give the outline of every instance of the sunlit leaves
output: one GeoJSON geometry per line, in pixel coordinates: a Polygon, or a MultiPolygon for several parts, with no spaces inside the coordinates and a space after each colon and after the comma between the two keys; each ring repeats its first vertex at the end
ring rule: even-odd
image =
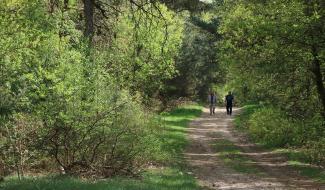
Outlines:
{"type": "Polygon", "coordinates": [[[233,80],[240,98],[244,94],[250,93],[250,101],[262,100],[272,104],[276,104],[286,110],[290,110],[292,114],[301,114],[308,115],[307,110],[311,111],[314,107],[317,100],[317,95],[310,68],[311,60],[311,46],[322,43],[323,39],[322,35],[315,35],[314,26],[320,25],[315,22],[312,16],[306,14],[306,5],[300,1],[242,1],[235,3],[231,1],[227,1],[223,6],[220,15],[222,18],[222,24],[219,31],[225,37],[219,47],[223,50],[221,57],[224,63],[229,66],[230,74],[229,78],[233,80]],[[250,88],[244,87],[247,83],[250,88]]]}

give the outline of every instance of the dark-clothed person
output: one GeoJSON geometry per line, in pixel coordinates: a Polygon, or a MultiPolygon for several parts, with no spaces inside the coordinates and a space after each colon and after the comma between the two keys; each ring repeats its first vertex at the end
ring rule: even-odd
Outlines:
{"type": "Polygon", "coordinates": [[[233,105],[234,97],[231,92],[228,92],[228,94],[225,98],[227,113],[227,115],[232,115],[232,109],[233,105]]]}

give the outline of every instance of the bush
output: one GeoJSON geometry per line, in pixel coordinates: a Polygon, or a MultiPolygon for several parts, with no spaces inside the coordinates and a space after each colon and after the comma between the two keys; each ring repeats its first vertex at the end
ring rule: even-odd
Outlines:
{"type": "MultiPolygon", "coordinates": [[[[148,116],[138,102],[133,100],[126,91],[116,91],[107,87],[102,89],[96,96],[89,99],[74,97],[74,101],[70,103],[65,103],[58,114],[51,109],[47,110],[40,116],[43,120],[47,121],[40,136],[41,141],[39,143],[48,155],[55,160],[65,173],[90,176],[94,175],[98,176],[109,177],[115,175],[133,175],[140,171],[141,167],[154,157],[157,147],[159,148],[159,138],[156,134],[158,125],[154,122],[152,117],[148,116]]],[[[43,106],[47,108],[50,106],[43,106]]]]}
{"type": "Polygon", "coordinates": [[[280,147],[289,146],[299,151],[304,161],[318,165],[325,166],[325,137],[324,120],[321,115],[317,114],[311,118],[303,120],[297,120],[291,119],[282,111],[278,109],[270,107],[249,106],[245,106],[243,112],[235,120],[237,126],[241,129],[247,129],[250,135],[255,141],[271,147],[280,147]]]}
{"type": "Polygon", "coordinates": [[[321,140],[317,141],[310,141],[305,145],[303,149],[303,153],[310,163],[314,163],[321,166],[325,166],[325,140],[324,136],[321,140]]]}
{"type": "Polygon", "coordinates": [[[309,141],[313,142],[317,141],[321,141],[325,136],[324,120],[321,115],[317,114],[312,118],[296,122],[294,142],[295,147],[296,146],[303,146],[309,143],[309,141]]]}
{"type": "Polygon", "coordinates": [[[286,118],[286,115],[281,111],[277,109],[273,108],[262,108],[257,111],[253,113],[249,120],[249,131],[252,137],[257,141],[270,146],[281,147],[292,144],[294,136],[295,127],[292,121],[286,118]]]}
{"type": "Polygon", "coordinates": [[[36,135],[39,128],[39,123],[35,118],[30,115],[21,113],[19,114],[14,114],[9,118],[7,122],[4,122],[0,131],[0,177],[10,174],[10,172],[15,171],[19,178],[24,177],[24,173],[31,168],[31,164],[37,156],[37,151],[35,151],[33,145],[36,139],[37,135],[36,135]]]}
{"type": "Polygon", "coordinates": [[[259,105],[247,105],[243,107],[242,111],[239,116],[236,117],[234,121],[237,128],[238,127],[240,129],[244,129],[244,130],[248,129],[249,125],[249,120],[252,114],[256,112],[260,107],[259,105]]]}
{"type": "Polygon", "coordinates": [[[92,88],[93,83],[89,84],[88,88],[82,89],[77,89],[74,93],[62,95],[66,91],[62,92],[58,90],[51,93],[49,99],[38,104],[34,112],[13,114],[10,119],[4,122],[5,128],[0,129],[0,167],[8,171],[5,173],[1,172],[0,175],[7,175],[16,172],[19,176],[23,176],[25,171],[42,171],[44,167],[44,160],[47,160],[46,167],[47,171],[60,170],[65,173],[74,175],[110,177],[116,175],[134,175],[141,171],[142,167],[157,157],[160,149],[159,125],[155,118],[142,107],[140,101],[131,97],[127,91],[118,90],[114,89],[114,85],[98,80],[97,85],[104,85],[94,94],[92,88]]]}

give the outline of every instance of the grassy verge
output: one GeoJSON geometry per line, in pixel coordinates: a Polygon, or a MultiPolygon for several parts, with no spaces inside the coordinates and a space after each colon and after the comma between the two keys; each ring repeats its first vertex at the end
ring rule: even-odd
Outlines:
{"type": "Polygon", "coordinates": [[[304,154],[298,150],[292,149],[274,149],[273,152],[281,154],[284,156],[286,156],[288,160],[288,164],[295,170],[299,172],[301,175],[312,178],[313,179],[322,183],[325,183],[325,170],[319,167],[316,167],[312,165],[305,161],[306,160],[304,154]]]}
{"type": "MultiPolygon", "coordinates": [[[[325,171],[323,168],[312,166],[314,165],[309,164],[305,156],[299,149],[289,148],[281,148],[281,149],[267,145],[268,146],[258,143],[260,142],[254,142],[261,145],[265,147],[264,148],[279,154],[281,154],[287,158],[288,162],[288,163],[294,170],[298,171],[301,175],[312,178],[313,179],[320,182],[325,183],[325,171]]],[[[250,120],[251,115],[258,111],[259,106],[253,105],[248,105],[244,107],[240,115],[235,118],[235,123],[236,129],[249,135],[249,125],[248,121],[250,120]]]]}
{"type": "Polygon", "coordinates": [[[84,180],[76,178],[64,177],[55,177],[51,176],[34,178],[27,178],[21,181],[14,178],[9,178],[5,180],[5,182],[0,183],[0,189],[5,190],[84,190],[196,190],[200,189],[197,184],[193,176],[187,174],[184,169],[184,160],[182,156],[182,153],[187,143],[185,131],[188,124],[191,120],[197,117],[201,114],[202,107],[193,105],[191,106],[184,106],[175,110],[161,114],[162,121],[165,123],[164,128],[164,132],[160,135],[164,139],[163,148],[163,154],[168,155],[166,158],[168,163],[174,163],[164,167],[151,169],[144,173],[140,179],[117,178],[104,180],[92,181],[84,180]]]}
{"type": "Polygon", "coordinates": [[[255,105],[247,105],[242,108],[242,111],[240,115],[236,116],[234,121],[236,128],[242,131],[246,132],[246,131],[248,128],[248,122],[250,118],[251,115],[257,111],[257,109],[261,106],[255,105]]]}
{"type": "Polygon", "coordinates": [[[164,130],[165,131],[162,135],[162,139],[164,140],[163,147],[163,152],[167,153],[167,160],[174,165],[181,166],[184,160],[183,161],[182,153],[184,149],[187,144],[186,133],[186,128],[189,122],[195,118],[201,115],[202,110],[202,106],[192,105],[184,106],[180,108],[172,110],[171,112],[166,112],[161,114],[164,125],[165,123],[164,130]]]}

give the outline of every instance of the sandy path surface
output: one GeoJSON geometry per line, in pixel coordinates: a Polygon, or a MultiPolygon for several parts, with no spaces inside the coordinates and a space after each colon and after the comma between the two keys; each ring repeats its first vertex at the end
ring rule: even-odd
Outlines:
{"type": "Polygon", "coordinates": [[[188,138],[190,143],[185,152],[185,156],[188,163],[193,174],[198,180],[201,186],[206,187],[206,189],[235,190],[288,190],[293,189],[297,190],[314,189],[325,190],[325,185],[316,183],[311,180],[301,176],[298,172],[293,170],[286,162],[286,158],[278,154],[266,151],[247,141],[244,135],[234,131],[233,124],[234,115],[238,114],[239,110],[235,108],[233,117],[226,115],[224,108],[218,108],[215,115],[209,116],[209,110],[205,108],[201,117],[191,122],[188,131],[188,138]],[[214,144],[219,141],[225,140],[231,142],[237,147],[242,150],[241,154],[251,160],[249,167],[258,169],[262,174],[248,173],[237,171],[223,160],[214,144]]]}

